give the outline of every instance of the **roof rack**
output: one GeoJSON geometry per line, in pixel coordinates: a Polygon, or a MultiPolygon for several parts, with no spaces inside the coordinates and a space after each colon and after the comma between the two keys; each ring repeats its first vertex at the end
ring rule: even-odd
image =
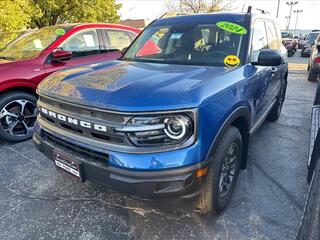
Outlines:
{"type": "Polygon", "coordinates": [[[257,8],[255,9],[259,11],[263,14],[269,14],[271,13],[262,9],[257,8]]]}
{"type": "Polygon", "coordinates": [[[159,17],[159,19],[163,18],[167,18],[172,17],[181,16],[190,15],[190,14],[179,12],[166,12],[166,13],[159,17]]]}

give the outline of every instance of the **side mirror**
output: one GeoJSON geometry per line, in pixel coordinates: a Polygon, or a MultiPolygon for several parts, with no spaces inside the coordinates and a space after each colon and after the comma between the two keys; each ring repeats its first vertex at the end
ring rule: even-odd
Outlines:
{"type": "Polygon", "coordinates": [[[266,49],[262,49],[264,50],[261,50],[258,56],[258,61],[251,64],[254,64],[252,65],[265,66],[277,66],[281,65],[283,61],[282,57],[277,50],[266,49]]]}
{"type": "Polygon", "coordinates": [[[59,49],[56,49],[52,54],[52,61],[57,62],[68,60],[70,60],[72,57],[72,52],[59,49]]]}

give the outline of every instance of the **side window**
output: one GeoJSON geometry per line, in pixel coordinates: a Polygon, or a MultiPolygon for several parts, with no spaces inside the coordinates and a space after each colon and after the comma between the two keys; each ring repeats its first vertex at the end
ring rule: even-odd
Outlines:
{"type": "Polygon", "coordinates": [[[268,45],[270,49],[278,49],[281,47],[278,44],[279,41],[278,38],[275,26],[274,25],[271,21],[267,21],[266,24],[268,40],[268,45]]]}
{"type": "Polygon", "coordinates": [[[107,50],[121,50],[124,48],[128,47],[130,44],[134,39],[133,34],[129,32],[125,31],[117,30],[111,30],[107,29],[109,30],[105,30],[107,34],[108,39],[109,39],[107,48],[109,49],[107,50]]]}
{"type": "MultiPolygon", "coordinates": [[[[169,42],[169,28],[162,28],[155,32],[154,32],[150,40],[146,42],[143,42],[143,44],[141,47],[137,45],[138,49],[140,47],[140,49],[137,53],[135,57],[138,56],[138,57],[155,55],[156,54],[160,54],[164,53],[166,47],[169,42]]],[[[170,46],[172,47],[172,42],[170,46]]]]}
{"type": "Polygon", "coordinates": [[[253,29],[252,48],[251,60],[255,63],[258,59],[258,55],[261,49],[268,49],[268,44],[266,30],[264,21],[260,20],[257,20],[254,24],[253,29]]]}
{"type": "Polygon", "coordinates": [[[63,50],[70,51],[73,53],[73,57],[78,57],[92,55],[101,53],[99,45],[98,37],[96,28],[91,30],[88,30],[80,32],[72,36],[68,39],[60,46],[63,50]]]}

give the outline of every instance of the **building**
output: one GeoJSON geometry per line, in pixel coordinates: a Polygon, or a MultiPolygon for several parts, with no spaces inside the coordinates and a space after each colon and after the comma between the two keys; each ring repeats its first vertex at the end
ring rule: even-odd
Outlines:
{"type": "Polygon", "coordinates": [[[144,19],[129,19],[125,20],[122,20],[121,19],[120,24],[125,25],[136,28],[141,29],[145,28],[146,24],[144,19]]]}

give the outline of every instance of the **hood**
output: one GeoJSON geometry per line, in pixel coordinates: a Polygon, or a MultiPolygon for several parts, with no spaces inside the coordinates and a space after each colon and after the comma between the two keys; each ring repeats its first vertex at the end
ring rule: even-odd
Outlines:
{"type": "Polygon", "coordinates": [[[134,62],[113,61],[108,62],[83,66],[72,68],[57,72],[50,76],[39,85],[38,90],[39,94],[55,98],[60,100],[88,106],[118,111],[156,111],[197,107],[201,101],[199,92],[204,86],[203,82],[211,80],[216,76],[221,75],[226,72],[224,67],[189,66],[183,65],[174,65],[134,62]]]}

